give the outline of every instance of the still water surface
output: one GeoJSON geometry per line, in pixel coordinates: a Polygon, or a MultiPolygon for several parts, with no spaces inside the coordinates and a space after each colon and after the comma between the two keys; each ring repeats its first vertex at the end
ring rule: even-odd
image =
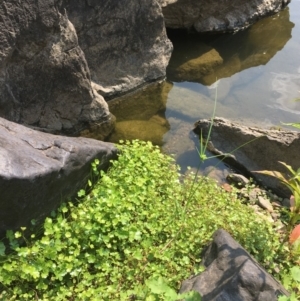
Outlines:
{"type": "MultiPolygon", "coordinates": [[[[200,119],[212,117],[215,96],[217,92],[217,103],[216,116],[227,118],[248,125],[256,125],[266,128],[274,126],[282,126],[279,122],[300,122],[300,91],[300,0],[293,0],[288,7],[276,15],[263,19],[248,29],[234,34],[228,34],[207,36],[174,32],[170,32],[169,36],[175,46],[167,72],[167,81],[149,87],[127,96],[109,102],[110,110],[117,118],[116,132],[110,137],[110,141],[116,142],[120,139],[137,139],[150,140],[159,145],[165,153],[174,154],[177,162],[182,168],[182,172],[186,171],[187,166],[198,167],[199,161],[196,149],[199,145],[198,139],[193,133],[193,123],[200,119]]],[[[219,163],[213,175],[216,179],[223,180],[228,172],[228,168],[224,165],[219,163]]],[[[200,167],[203,174],[207,173],[219,162],[213,158],[200,167]]]]}

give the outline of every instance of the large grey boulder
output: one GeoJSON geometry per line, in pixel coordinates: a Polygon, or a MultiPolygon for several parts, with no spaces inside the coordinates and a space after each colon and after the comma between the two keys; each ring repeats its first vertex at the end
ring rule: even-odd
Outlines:
{"type": "Polygon", "coordinates": [[[212,242],[206,251],[202,259],[202,264],[207,268],[204,272],[183,282],[179,293],[181,293],[193,290],[199,292],[202,297],[201,301],[275,301],[279,295],[288,295],[288,293],[280,283],[279,283],[262,268],[241,245],[240,245],[225,231],[221,229],[214,233],[212,242]]]}
{"type": "MultiPolygon", "coordinates": [[[[255,173],[254,171],[267,170],[275,170],[286,174],[287,170],[277,161],[283,161],[287,164],[292,166],[296,171],[299,167],[300,157],[300,132],[281,130],[268,130],[255,127],[250,127],[221,118],[216,117],[213,121],[213,125],[209,143],[208,144],[208,150],[215,154],[226,156],[224,160],[241,171],[246,173],[266,186],[272,189],[280,195],[284,195],[290,197],[288,193],[276,178],[255,173]]],[[[204,119],[198,121],[195,125],[195,132],[201,134],[205,137],[212,121],[204,119]]]]}
{"type": "Polygon", "coordinates": [[[193,28],[198,32],[233,32],[247,27],[265,16],[276,13],[287,5],[291,0],[234,0],[230,1],[224,0],[215,0],[211,1],[199,0],[178,0],[176,1],[160,0],[163,7],[163,12],[165,19],[166,27],[173,28],[185,28],[189,29],[193,28]]]}
{"type": "Polygon", "coordinates": [[[76,134],[91,124],[97,124],[98,128],[102,133],[103,138],[107,136],[113,128],[114,123],[113,116],[109,113],[107,105],[103,98],[92,88],[89,69],[84,54],[79,46],[75,29],[68,19],[67,15],[59,13],[54,0],[27,0],[23,1],[13,0],[3,0],[0,5],[0,116],[12,121],[39,128],[45,131],[56,133],[76,134]]]}
{"type": "Polygon", "coordinates": [[[54,135],[33,130],[0,118],[0,190],[1,194],[0,201],[0,239],[5,235],[5,231],[10,229],[15,230],[22,226],[29,226],[32,219],[40,221],[53,210],[57,208],[61,202],[70,200],[80,189],[84,188],[90,175],[91,167],[91,163],[97,158],[101,161],[100,169],[107,168],[110,159],[115,158],[117,151],[113,144],[85,138],[73,138],[54,135]]]}
{"type": "Polygon", "coordinates": [[[79,44],[84,52],[91,71],[91,77],[97,91],[107,99],[134,89],[147,83],[165,77],[166,69],[172,50],[172,44],[167,38],[162,11],[156,0],[142,0],[138,1],[126,0],[91,0],[87,1],[69,0],[60,0],[60,11],[66,10],[69,18],[74,25],[78,34],[79,44]]]}

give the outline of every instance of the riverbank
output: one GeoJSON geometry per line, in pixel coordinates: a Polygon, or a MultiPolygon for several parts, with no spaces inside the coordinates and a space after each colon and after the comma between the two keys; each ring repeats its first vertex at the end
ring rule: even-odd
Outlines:
{"type": "MultiPolygon", "coordinates": [[[[178,290],[181,281],[200,271],[200,252],[210,242],[213,233],[221,227],[226,230],[257,259],[262,266],[281,280],[296,261],[287,242],[282,245],[282,237],[270,222],[243,204],[235,191],[229,193],[219,187],[214,181],[201,177],[196,180],[193,176],[188,177],[180,185],[178,171],[173,159],[163,154],[148,142],[132,142],[121,147],[119,158],[107,173],[101,172],[101,179],[94,182],[90,190],[80,190],[78,203],[66,202],[45,220],[42,236],[36,239],[34,234],[26,240],[26,246],[20,247],[17,241],[23,237],[23,227],[15,233],[10,232],[8,236],[13,253],[4,256],[3,245],[1,249],[0,276],[2,299],[31,300],[37,298],[45,300],[131,300],[132,296],[151,296],[152,292],[147,285],[149,279],[163,277],[173,289],[178,290]]],[[[98,176],[97,161],[93,165],[94,177],[98,176]]]]}

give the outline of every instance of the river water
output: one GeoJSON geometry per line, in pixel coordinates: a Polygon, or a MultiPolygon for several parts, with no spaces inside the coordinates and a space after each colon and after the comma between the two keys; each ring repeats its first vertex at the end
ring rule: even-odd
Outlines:
{"type": "MultiPolygon", "coordinates": [[[[108,140],[116,143],[120,139],[135,139],[150,140],[154,143],[161,146],[163,152],[174,155],[183,172],[190,166],[195,169],[200,165],[197,150],[199,142],[192,130],[195,122],[201,118],[211,118],[216,98],[216,116],[230,119],[246,125],[254,125],[266,128],[277,126],[284,127],[281,123],[294,122],[300,122],[300,0],[293,0],[288,7],[276,15],[263,19],[246,30],[233,34],[214,35],[206,36],[182,32],[169,32],[169,36],[175,47],[167,71],[167,80],[143,89],[134,93],[109,102],[110,111],[117,117],[116,130],[108,140]]],[[[211,159],[201,165],[201,173],[209,174],[222,182],[230,169],[216,159],[211,159]],[[218,166],[211,172],[212,167],[218,166]]]]}

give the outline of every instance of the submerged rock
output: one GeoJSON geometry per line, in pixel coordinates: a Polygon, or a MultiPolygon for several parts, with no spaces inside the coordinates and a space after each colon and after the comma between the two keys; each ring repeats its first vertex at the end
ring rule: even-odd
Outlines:
{"type": "Polygon", "coordinates": [[[2,1],[0,8],[0,116],[6,119],[38,128],[48,132],[57,133],[75,134],[93,123],[97,123],[102,132],[103,139],[113,130],[114,121],[103,98],[92,88],[89,69],[84,54],[79,46],[76,32],[74,27],[68,19],[67,15],[59,13],[54,0],[43,0],[37,1],[33,0],[23,1],[11,0],[13,1],[2,1]]]}
{"type": "MultiPolygon", "coordinates": [[[[292,166],[296,171],[299,167],[300,157],[299,148],[300,150],[300,133],[295,131],[273,130],[266,130],[254,127],[249,127],[221,118],[216,117],[213,121],[213,125],[210,138],[211,143],[208,143],[208,150],[216,154],[222,154],[226,157],[224,161],[233,166],[246,173],[264,185],[274,190],[279,195],[285,195],[289,197],[290,193],[276,178],[256,173],[253,171],[268,170],[275,170],[285,174],[288,171],[277,161],[283,161],[287,164],[292,166]]],[[[205,119],[198,121],[195,125],[195,132],[199,134],[202,130],[203,136],[207,135],[211,121],[205,119]]]]}
{"type": "Polygon", "coordinates": [[[128,94],[109,101],[108,103],[110,112],[116,116],[118,122],[126,120],[149,120],[153,116],[159,113],[164,113],[166,106],[168,95],[173,86],[174,85],[166,81],[159,83],[154,83],[137,91],[128,94]]]}
{"type": "Polygon", "coordinates": [[[84,188],[90,175],[91,163],[97,158],[101,163],[100,168],[103,169],[107,167],[110,159],[115,158],[117,151],[113,144],[98,141],[84,138],[72,138],[53,135],[36,131],[0,118],[0,189],[1,193],[0,204],[0,238],[5,237],[5,230],[16,230],[24,226],[29,227],[31,219],[35,219],[40,222],[63,202],[75,196],[80,189],[84,188]]]}
{"type": "Polygon", "coordinates": [[[222,35],[213,42],[212,45],[223,59],[224,63],[221,65],[216,67],[213,72],[204,76],[201,82],[206,85],[210,85],[215,82],[217,77],[219,79],[232,76],[232,75],[255,66],[265,65],[280,51],[281,51],[292,36],[292,30],[295,24],[290,21],[289,8],[281,11],[275,16],[263,19],[244,31],[241,31],[232,35],[222,35]]]}
{"type": "Polygon", "coordinates": [[[114,142],[119,142],[119,140],[130,140],[137,139],[145,141],[150,141],[156,145],[163,145],[163,137],[165,133],[170,129],[167,124],[163,125],[157,122],[150,120],[149,121],[145,120],[128,120],[126,121],[117,122],[115,129],[111,136],[110,135],[109,141],[114,142]]]}
{"type": "MultiPolygon", "coordinates": [[[[108,137],[108,141],[118,143],[120,139],[134,139],[149,140],[158,145],[162,145],[163,141],[162,140],[164,135],[169,129],[169,124],[164,114],[165,112],[168,94],[173,85],[170,83],[165,81],[160,83],[154,83],[143,88],[134,93],[131,93],[112,100],[108,102],[110,111],[116,116],[117,120],[115,131],[108,137]]],[[[91,131],[82,135],[86,137],[97,137],[97,131],[91,131]]]]}
{"type": "Polygon", "coordinates": [[[246,28],[258,20],[268,15],[276,13],[287,5],[291,0],[250,0],[234,0],[230,1],[220,0],[209,1],[201,0],[179,0],[175,1],[160,0],[163,7],[163,12],[167,28],[193,28],[198,32],[231,32],[246,28]]]}
{"type": "Polygon", "coordinates": [[[240,301],[276,301],[279,295],[288,295],[288,293],[280,283],[279,283],[260,266],[242,246],[237,243],[225,230],[220,229],[214,233],[212,242],[207,249],[202,259],[202,264],[206,267],[205,271],[183,282],[179,293],[181,293],[193,290],[199,292],[202,297],[201,301],[217,301],[221,300],[240,301]]]}
{"type": "MultiPolygon", "coordinates": [[[[193,34],[177,30],[169,30],[169,36],[173,43],[174,49],[167,71],[168,79],[174,81],[187,81],[198,82],[205,85],[212,85],[218,79],[226,78],[252,67],[267,64],[286,44],[292,36],[292,30],[294,25],[290,20],[289,10],[288,8],[271,17],[262,19],[258,22],[247,29],[233,34],[213,35],[205,36],[193,33],[193,34]]],[[[274,97],[279,97],[276,89],[285,88],[279,83],[284,79],[288,85],[288,75],[270,75],[274,84],[274,97]]],[[[252,79],[245,79],[246,85],[252,79]]],[[[260,76],[259,71],[256,70],[258,78],[260,76]]],[[[294,86],[286,86],[290,89],[294,86]]],[[[222,91],[218,88],[218,94],[222,91]]]]}
{"type": "Polygon", "coordinates": [[[167,69],[168,75],[168,79],[174,81],[185,81],[200,82],[204,75],[211,74],[215,68],[223,63],[223,60],[215,49],[198,40],[187,39],[182,41],[173,41],[175,50],[171,58],[169,65],[167,69]]]}

